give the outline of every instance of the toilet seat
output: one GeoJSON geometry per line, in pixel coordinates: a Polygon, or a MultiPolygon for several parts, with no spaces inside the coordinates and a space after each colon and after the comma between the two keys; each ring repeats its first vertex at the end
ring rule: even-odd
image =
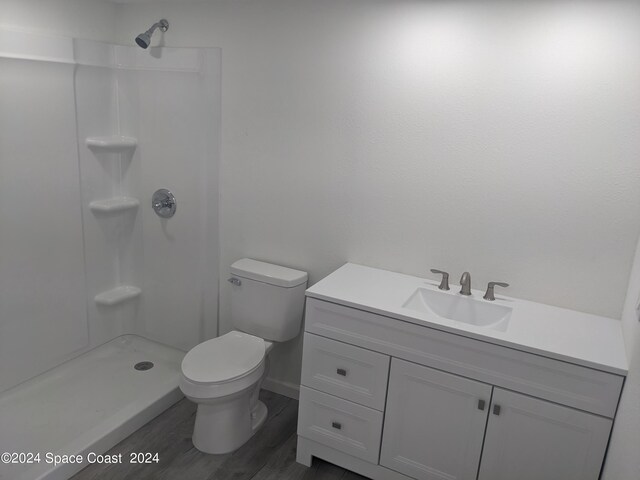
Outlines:
{"type": "Polygon", "coordinates": [[[235,381],[250,375],[263,366],[266,348],[264,340],[258,337],[237,331],[232,331],[226,334],[199,344],[187,353],[182,362],[182,375],[190,383],[200,385],[219,385],[235,381]]]}

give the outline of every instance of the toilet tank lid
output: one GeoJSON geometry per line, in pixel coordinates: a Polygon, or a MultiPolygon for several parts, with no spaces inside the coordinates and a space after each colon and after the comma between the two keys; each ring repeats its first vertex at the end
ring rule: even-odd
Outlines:
{"type": "Polygon", "coordinates": [[[232,274],[239,277],[251,279],[270,284],[287,288],[306,283],[308,276],[306,272],[301,271],[277,265],[267,263],[247,258],[236,261],[232,264],[230,269],[232,274]]]}

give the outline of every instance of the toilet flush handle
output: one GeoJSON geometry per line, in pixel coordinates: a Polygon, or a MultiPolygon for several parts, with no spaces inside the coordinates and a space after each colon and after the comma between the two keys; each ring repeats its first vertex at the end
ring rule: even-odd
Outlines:
{"type": "Polygon", "coordinates": [[[233,285],[240,286],[242,283],[240,279],[233,277],[232,277],[228,279],[228,282],[232,283],[233,285]]]}

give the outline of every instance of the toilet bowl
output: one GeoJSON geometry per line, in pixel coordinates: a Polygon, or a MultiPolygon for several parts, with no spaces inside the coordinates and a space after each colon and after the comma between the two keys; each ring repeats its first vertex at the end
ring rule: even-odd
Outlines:
{"type": "Polygon", "coordinates": [[[258,337],[237,331],[232,331],[224,335],[200,344],[190,351],[183,359],[180,388],[188,399],[198,404],[196,419],[192,440],[197,449],[207,453],[218,454],[231,452],[245,443],[266,420],[267,408],[258,398],[260,387],[267,372],[267,355],[273,344],[258,337]]]}
{"type": "Polygon", "coordinates": [[[206,453],[217,454],[229,453],[240,447],[265,423],[268,408],[258,398],[261,385],[268,372],[268,354],[273,346],[273,341],[286,341],[298,335],[301,323],[307,274],[300,271],[243,258],[231,266],[232,277],[231,314],[234,324],[238,329],[199,344],[187,353],[183,360],[180,387],[187,398],[198,405],[192,441],[197,449],[206,453]]]}

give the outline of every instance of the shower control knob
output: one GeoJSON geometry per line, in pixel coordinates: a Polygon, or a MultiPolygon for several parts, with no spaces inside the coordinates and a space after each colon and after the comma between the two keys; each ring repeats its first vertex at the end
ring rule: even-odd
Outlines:
{"type": "Polygon", "coordinates": [[[175,197],[168,189],[159,189],[152,195],[152,207],[157,215],[162,218],[170,218],[176,213],[177,203],[175,197]]]}

